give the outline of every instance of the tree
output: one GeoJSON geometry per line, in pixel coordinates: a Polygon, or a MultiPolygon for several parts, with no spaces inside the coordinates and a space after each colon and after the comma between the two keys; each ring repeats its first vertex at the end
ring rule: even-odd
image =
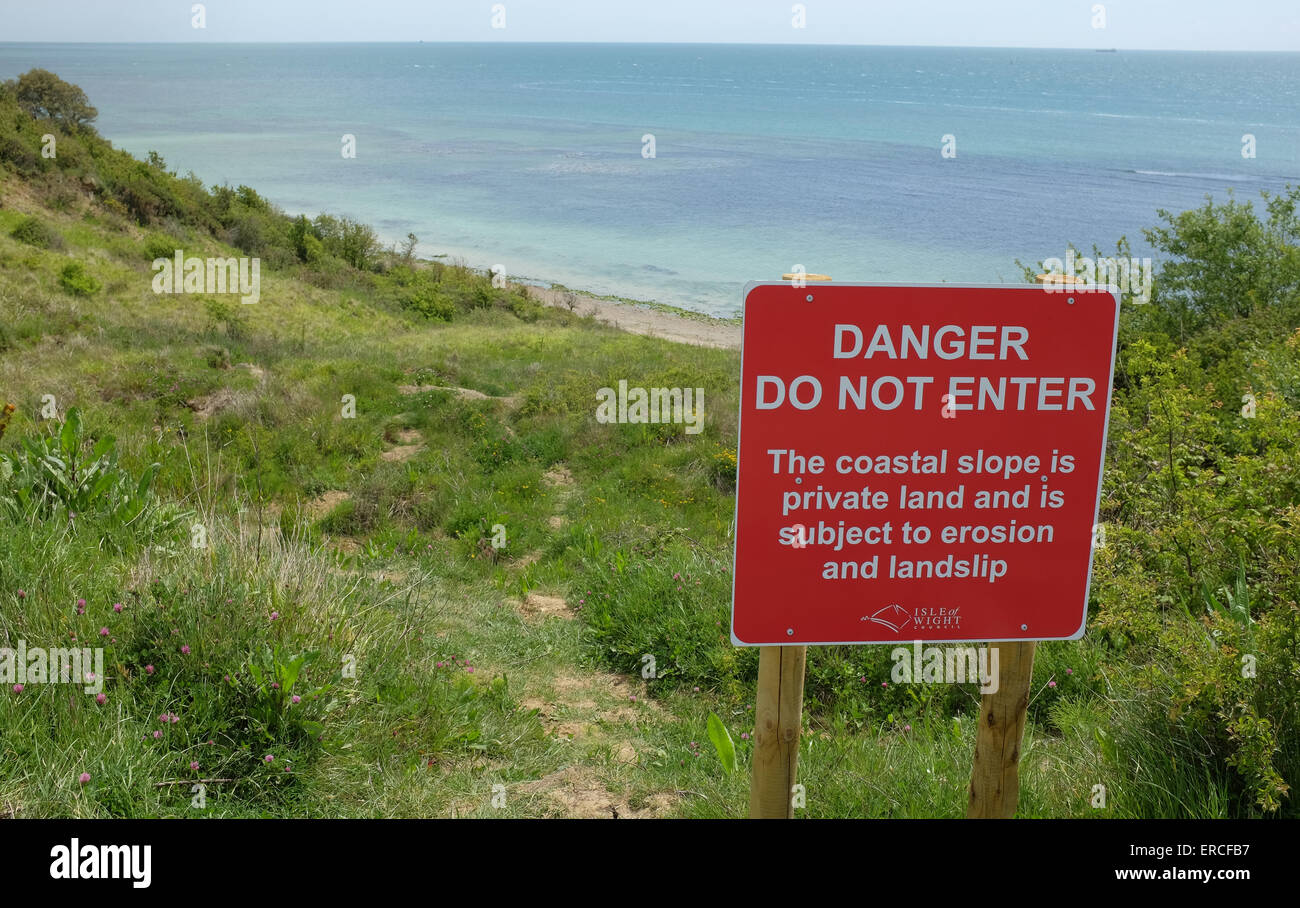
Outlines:
{"type": "Polygon", "coordinates": [[[86,129],[97,116],[97,109],[89,104],[87,96],[80,87],[64,81],[55,74],[43,69],[33,69],[17,77],[17,81],[6,84],[12,89],[20,107],[32,116],[38,118],[47,118],[70,130],[86,129]]]}

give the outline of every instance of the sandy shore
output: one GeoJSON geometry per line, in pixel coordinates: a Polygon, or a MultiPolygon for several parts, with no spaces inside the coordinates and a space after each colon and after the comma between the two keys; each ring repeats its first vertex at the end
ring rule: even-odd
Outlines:
{"type": "Polygon", "coordinates": [[[531,297],[548,305],[565,308],[629,332],[684,343],[721,348],[739,349],[741,345],[741,327],[736,324],[703,317],[688,317],[632,304],[603,299],[578,292],[552,288],[544,288],[528,285],[527,289],[531,297]]]}

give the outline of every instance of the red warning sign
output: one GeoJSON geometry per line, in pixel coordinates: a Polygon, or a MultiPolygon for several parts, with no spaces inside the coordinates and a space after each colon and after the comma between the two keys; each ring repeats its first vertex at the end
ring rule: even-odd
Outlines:
{"type": "Polygon", "coordinates": [[[1093,547],[1103,537],[1096,525],[1119,309],[1117,293],[1036,287],[818,285],[800,288],[786,282],[751,284],[745,294],[732,634],[736,645],[776,645],[1072,639],[1083,634],[1093,547]]]}

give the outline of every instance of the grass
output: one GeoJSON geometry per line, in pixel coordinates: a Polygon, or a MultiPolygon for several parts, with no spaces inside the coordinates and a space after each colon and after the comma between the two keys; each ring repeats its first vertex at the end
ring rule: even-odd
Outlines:
{"type": "MultiPolygon", "coordinates": [[[[731,647],[727,634],[739,354],[625,334],[559,308],[539,308],[521,291],[495,292],[486,275],[438,262],[375,273],[292,262],[262,269],[262,302],[248,306],[214,296],[153,294],[149,259],[175,241],[190,255],[241,255],[208,231],[178,222],[141,228],[108,206],[75,198],[47,208],[34,185],[8,173],[0,191],[0,397],[16,404],[0,452],[59,429],[74,407],[84,420],[85,448],[113,435],[123,475],[135,478],[157,463],[151,502],[174,523],[118,525],[95,511],[17,509],[0,520],[0,643],[50,647],[94,639],[107,627],[104,701],[55,684],[0,691],[0,814],[22,816],[742,816],[747,801],[756,651],[731,647]],[[673,425],[601,425],[593,419],[597,388],[631,385],[705,388],[705,431],[694,436],[673,425]],[[705,730],[714,712],[737,742],[739,772],[725,773],[705,730]],[[403,303],[405,287],[428,280],[431,318],[403,303]]],[[[1040,644],[1022,763],[1021,813],[1035,817],[1236,816],[1262,812],[1202,715],[1175,715],[1204,620],[1149,601],[1148,578],[1119,555],[1151,543],[1137,530],[1115,532],[1099,564],[1100,627],[1081,642],[1040,644]],[[1122,633],[1126,621],[1163,645],[1143,651],[1122,633]]],[[[827,647],[810,650],[800,769],[808,817],[955,817],[964,814],[978,698],[974,685],[893,685],[888,647],[827,647]]],[[[1266,750],[1269,737],[1238,722],[1230,736],[1266,750]]],[[[1279,375],[1295,366],[1278,347],[1279,375]]],[[[1289,624],[1259,630],[1284,640],[1289,624]]]]}

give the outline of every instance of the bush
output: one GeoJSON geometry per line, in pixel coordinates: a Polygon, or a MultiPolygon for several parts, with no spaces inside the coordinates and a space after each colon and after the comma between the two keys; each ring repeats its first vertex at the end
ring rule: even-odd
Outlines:
{"type": "Polygon", "coordinates": [[[91,296],[101,288],[101,283],[85,271],[83,264],[79,262],[70,262],[61,269],[59,281],[64,290],[76,296],[91,296]]]}
{"type": "Polygon", "coordinates": [[[176,241],[171,237],[161,234],[151,234],[146,240],[144,246],[145,259],[151,262],[159,258],[172,259],[178,247],[176,241]]]}
{"type": "Polygon", "coordinates": [[[26,244],[40,248],[51,249],[61,249],[64,244],[61,235],[34,216],[28,215],[21,220],[10,233],[11,237],[26,244]]]}
{"type": "Polygon", "coordinates": [[[438,289],[423,282],[418,282],[412,291],[400,299],[400,305],[405,309],[439,321],[451,321],[457,312],[456,304],[438,289]]]}

